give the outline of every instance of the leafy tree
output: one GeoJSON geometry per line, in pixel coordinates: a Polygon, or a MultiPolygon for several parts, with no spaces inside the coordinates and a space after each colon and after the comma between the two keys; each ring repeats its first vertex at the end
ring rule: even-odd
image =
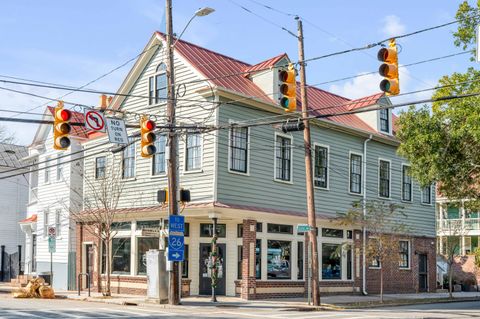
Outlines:
{"type": "Polygon", "coordinates": [[[380,302],[383,303],[384,279],[384,271],[387,265],[397,265],[401,261],[399,248],[399,240],[408,236],[408,228],[402,221],[407,217],[402,211],[400,205],[372,200],[366,202],[364,207],[363,201],[354,202],[351,209],[345,213],[339,213],[336,222],[344,226],[367,228],[367,235],[365,251],[366,261],[371,265],[379,266],[380,296],[380,302]]]}
{"type": "MultiPolygon", "coordinates": [[[[480,175],[480,97],[475,96],[467,98],[460,98],[434,102],[431,109],[427,105],[417,109],[413,106],[407,111],[402,113],[399,118],[397,135],[402,143],[398,152],[411,162],[411,174],[423,185],[427,185],[433,182],[438,182],[437,186],[441,194],[452,200],[472,199],[465,204],[471,207],[480,207],[480,184],[478,183],[480,175]]],[[[455,73],[444,76],[439,80],[439,89],[433,94],[433,98],[480,92],[480,71],[470,68],[464,73],[455,73]]],[[[465,1],[460,4],[456,18],[460,20],[457,32],[454,33],[454,44],[464,50],[470,51],[475,42],[475,27],[480,21],[477,8],[471,6],[465,1]]]]}

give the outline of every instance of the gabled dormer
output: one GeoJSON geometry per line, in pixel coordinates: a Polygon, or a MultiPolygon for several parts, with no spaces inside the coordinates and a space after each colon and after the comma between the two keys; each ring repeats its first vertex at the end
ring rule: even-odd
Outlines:
{"type": "Polygon", "coordinates": [[[356,114],[359,118],[367,124],[373,129],[379,133],[387,135],[393,135],[393,116],[392,109],[387,107],[392,106],[390,99],[383,93],[377,93],[377,94],[351,101],[349,106],[349,110],[372,109],[372,111],[361,112],[356,114]]]}
{"type": "Polygon", "coordinates": [[[290,61],[286,53],[284,53],[275,57],[246,68],[245,72],[249,72],[247,77],[251,79],[255,85],[259,87],[274,103],[278,104],[281,97],[279,90],[279,72],[284,69],[286,69],[290,61]]]}

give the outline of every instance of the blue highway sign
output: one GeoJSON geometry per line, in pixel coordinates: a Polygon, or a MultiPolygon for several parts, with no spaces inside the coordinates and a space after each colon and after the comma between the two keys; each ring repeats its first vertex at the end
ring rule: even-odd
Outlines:
{"type": "Polygon", "coordinates": [[[169,226],[168,249],[168,261],[184,261],[184,216],[175,215],[171,215],[169,218],[169,226]]]}

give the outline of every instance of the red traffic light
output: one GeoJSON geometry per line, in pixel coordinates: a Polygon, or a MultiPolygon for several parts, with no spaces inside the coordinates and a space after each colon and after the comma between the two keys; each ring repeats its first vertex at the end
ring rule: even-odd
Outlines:
{"type": "Polygon", "coordinates": [[[71,112],[69,110],[65,109],[60,109],[56,111],[56,116],[59,120],[66,121],[70,120],[71,116],[71,112]]]}
{"type": "Polygon", "coordinates": [[[143,129],[146,130],[150,131],[155,129],[156,125],[154,121],[150,120],[145,120],[147,121],[143,121],[143,129]]]}

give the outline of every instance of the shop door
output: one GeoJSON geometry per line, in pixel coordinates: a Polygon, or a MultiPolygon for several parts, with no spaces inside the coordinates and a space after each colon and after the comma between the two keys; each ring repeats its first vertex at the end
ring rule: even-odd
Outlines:
{"type": "Polygon", "coordinates": [[[86,288],[89,288],[89,282],[90,284],[93,280],[94,264],[94,249],[92,244],[87,244],[86,247],[86,271],[89,275],[90,281],[86,280],[86,288]]]}
{"type": "MultiPolygon", "coordinates": [[[[200,271],[199,286],[199,295],[210,295],[212,291],[211,288],[211,279],[209,276],[209,269],[208,265],[209,257],[211,250],[211,244],[204,244],[200,243],[200,263],[199,267],[200,271]]],[[[225,277],[226,271],[225,264],[225,244],[217,244],[218,252],[221,264],[221,270],[219,270],[219,278],[221,272],[222,275],[218,280],[216,291],[216,295],[225,295],[225,277]]]]}
{"type": "Polygon", "coordinates": [[[428,289],[428,274],[427,259],[427,255],[425,254],[420,254],[418,255],[419,261],[419,292],[426,292],[428,289]]]}

